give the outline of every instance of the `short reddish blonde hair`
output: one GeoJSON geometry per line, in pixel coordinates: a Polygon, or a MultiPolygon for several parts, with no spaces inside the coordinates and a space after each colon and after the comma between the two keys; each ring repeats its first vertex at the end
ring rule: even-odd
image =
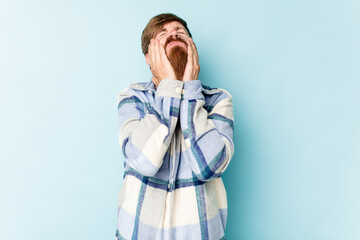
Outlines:
{"type": "Polygon", "coordinates": [[[187,25],[186,21],[185,21],[179,17],[171,13],[162,13],[150,19],[150,20],[144,29],[142,33],[141,41],[142,49],[143,54],[146,55],[148,51],[148,45],[150,44],[150,40],[156,36],[161,30],[164,24],[174,21],[176,21],[182,24],[185,28],[189,34],[190,38],[192,36],[187,26],[187,25]]]}

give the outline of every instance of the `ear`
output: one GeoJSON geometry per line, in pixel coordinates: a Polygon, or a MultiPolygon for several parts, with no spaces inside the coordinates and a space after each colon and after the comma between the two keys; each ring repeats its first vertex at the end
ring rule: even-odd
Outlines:
{"type": "Polygon", "coordinates": [[[145,55],[145,59],[148,66],[150,65],[150,61],[148,53],[146,54],[145,55]]]}

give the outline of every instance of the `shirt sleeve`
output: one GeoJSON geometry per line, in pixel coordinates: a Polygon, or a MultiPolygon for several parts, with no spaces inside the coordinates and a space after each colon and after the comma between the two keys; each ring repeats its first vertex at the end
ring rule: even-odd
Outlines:
{"type": "Polygon", "coordinates": [[[182,99],[180,105],[180,122],[181,128],[184,138],[186,149],[183,153],[189,162],[193,172],[199,180],[206,181],[220,176],[226,169],[234,152],[233,133],[233,111],[232,96],[224,90],[210,96],[207,100],[207,105],[205,110],[205,98],[202,92],[202,86],[200,80],[193,80],[184,83],[182,99]]]}
{"type": "Polygon", "coordinates": [[[145,176],[154,176],[162,165],[164,156],[170,144],[179,115],[179,108],[181,95],[181,91],[183,83],[180,81],[169,79],[163,79],[158,86],[155,96],[154,103],[149,103],[136,91],[130,88],[119,93],[118,98],[118,115],[120,131],[119,132],[119,141],[125,161],[129,166],[140,173],[145,176]]]}

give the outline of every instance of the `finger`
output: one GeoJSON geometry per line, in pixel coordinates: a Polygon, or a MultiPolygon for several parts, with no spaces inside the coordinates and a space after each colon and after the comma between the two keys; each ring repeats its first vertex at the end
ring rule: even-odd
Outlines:
{"type": "Polygon", "coordinates": [[[159,41],[159,53],[161,61],[163,67],[167,69],[173,69],[173,68],[169,60],[166,52],[165,49],[164,45],[162,45],[159,41]]]}
{"type": "Polygon", "coordinates": [[[160,48],[159,44],[160,46],[159,40],[155,39],[154,42],[155,53],[156,55],[155,54],[156,63],[160,63],[161,61],[160,62],[161,58],[160,52],[160,48]]]}
{"type": "Polygon", "coordinates": [[[194,50],[196,57],[196,61],[195,66],[197,66],[196,68],[197,74],[198,76],[200,69],[199,56],[197,48],[195,44],[192,39],[191,40],[194,50]]]}
{"type": "Polygon", "coordinates": [[[150,40],[149,49],[149,56],[152,61],[154,60],[154,43],[153,39],[150,40]]]}
{"type": "Polygon", "coordinates": [[[191,45],[194,53],[196,57],[197,62],[199,62],[199,58],[197,49],[195,44],[192,39],[191,37],[190,39],[191,45]]]}
{"type": "Polygon", "coordinates": [[[154,39],[151,39],[151,68],[154,75],[157,69],[157,60],[158,56],[156,48],[156,43],[154,39]]]}
{"type": "Polygon", "coordinates": [[[152,49],[152,44],[151,39],[148,46],[148,52],[147,52],[149,60],[149,64],[151,67],[152,63],[152,56],[153,58],[152,49]]]}
{"type": "Polygon", "coordinates": [[[150,64],[152,68],[153,68],[155,61],[155,51],[153,39],[150,40],[149,48],[149,52],[150,64]]]}
{"type": "Polygon", "coordinates": [[[159,41],[159,52],[162,58],[165,57],[167,58],[166,55],[165,49],[163,45],[162,44],[161,45],[159,41]]]}
{"type": "Polygon", "coordinates": [[[192,38],[191,38],[189,39],[192,44],[192,45],[197,53],[197,48],[192,38]]]}
{"type": "Polygon", "coordinates": [[[194,66],[194,64],[196,61],[196,56],[194,56],[194,49],[190,40],[191,39],[187,39],[188,49],[188,58],[187,60],[188,64],[191,64],[191,66],[194,66]]]}

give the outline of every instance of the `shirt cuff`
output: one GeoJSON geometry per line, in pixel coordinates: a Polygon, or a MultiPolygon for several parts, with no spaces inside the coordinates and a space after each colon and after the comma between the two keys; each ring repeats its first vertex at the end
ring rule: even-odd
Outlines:
{"type": "Polygon", "coordinates": [[[203,88],[200,80],[193,80],[189,81],[185,81],[184,84],[183,89],[183,93],[182,97],[184,100],[197,99],[204,99],[204,94],[203,96],[202,90],[203,88]]]}
{"type": "Polygon", "coordinates": [[[168,79],[162,79],[157,87],[156,94],[157,96],[168,97],[181,98],[181,95],[183,86],[183,82],[178,80],[168,79]]]}

